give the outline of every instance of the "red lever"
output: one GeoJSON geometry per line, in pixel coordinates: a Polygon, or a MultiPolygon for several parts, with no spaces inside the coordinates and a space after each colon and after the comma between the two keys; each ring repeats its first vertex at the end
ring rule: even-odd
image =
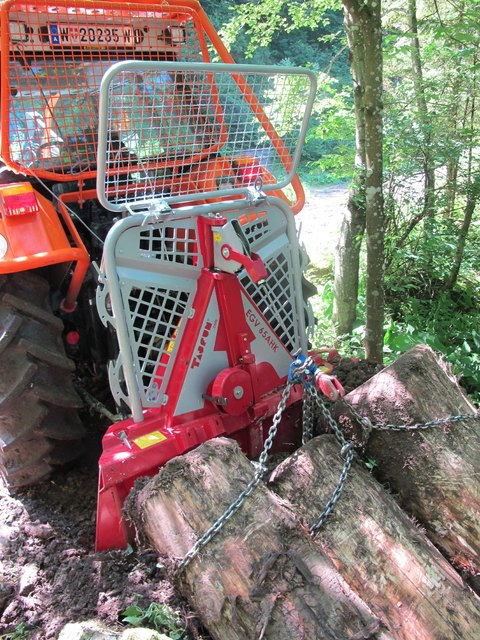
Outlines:
{"type": "Polygon", "coordinates": [[[335,401],[344,396],[345,392],[339,380],[335,377],[327,374],[321,371],[317,371],[315,375],[316,384],[318,389],[331,401],[335,401]]]}
{"type": "Polygon", "coordinates": [[[236,251],[228,244],[224,244],[221,248],[222,257],[226,260],[233,260],[241,264],[245,268],[251,279],[256,285],[261,281],[266,279],[268,275],[265,265],[259,255],[253,252],[248,256],[236,251]]]}

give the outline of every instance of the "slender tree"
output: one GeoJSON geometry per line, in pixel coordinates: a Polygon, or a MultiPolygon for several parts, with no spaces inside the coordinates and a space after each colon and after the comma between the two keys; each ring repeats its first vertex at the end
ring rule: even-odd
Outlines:
{"type": "Polygon", "coordinates": [[[426,97],[422,59],[418,31],[417,8],[417,0],[408,0],[408,7],[409,27],[411,34],[411,47],[412,75],[421,135],[420,143],[423,157],[424,191],[424,196],[423,213],[425,218],[432,218],[435,211],[435,169],[432,143],[430,115],[426,97]]]}
{"type": "Polygon", "coordinates": [[[360,252],[365,230],[365,168],[366,164],[365,153],[365,49],[362,29],[359,29],[350,11],[344,6],[344,23],[349,47],[354,99],[356,130],[354,175],[348,193],[347,210],[342,221],[338,242],[335,252],[334,285],[334,303],[333,318],[338,336],[351,333],[356,317],[360,264],[360,252]]]}
{"type": "MultiPolygon", "coordinates": [[[[363,197],[362,188],[364,191],[367,257],[366,310],[366,329],[365,348],[367,358],[381,362],[383,357],[384,291],[383,275],[384,271],[384,230],[383,197],[383,72],[381,6],[381,0],[343,0],[345,19],[350,33],[358,32],[362,37],[354,37],[350,42],[361,47],[361,52],[352,51],[352,59],[362,65],[361,77],[364,83],[364,89],[361,94],[363,101],[362,109],[356,110],[357,122],[357,137],[362,140],[364,131],[364,150],[360,150],[360,154],[365,160],[364,183],[357,186],[359,202],[363,197]]],[[[358,236],[353,240],[358,244],[358,236]]]]}

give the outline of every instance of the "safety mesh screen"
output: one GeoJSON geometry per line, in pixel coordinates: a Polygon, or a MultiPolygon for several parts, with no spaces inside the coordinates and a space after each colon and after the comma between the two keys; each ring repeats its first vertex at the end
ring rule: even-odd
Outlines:
{"type": "MultiPolygon", "coordinates": [[[[101,3],[74,1],[71,5],[59,6],[55,3],[34,1],[27,4],[12,2],[8,14],[2,14],[2,34],[9,33],[10,47],[9,78],[2,77],[2,89],[9,96],[8,129],[3,133],[2,152],[9,165],[16,169],[47,178],[66,180],[77,174],[93,174],[96,167],[99,95],[100,82],[104,73],[114,63],[128,59],[149,60],[199,61],[203,59],[200,38],[188,9],[180,9],[161,4],[137,4],[101,3]]],[[[131,133],[124,133],[124,125],[119,123],[118,133],[126,138],[117,144],[126,156],[130,167],[135,165],[135,150],[131,148],[131,133]]]]}
{"type": "Polygon", "coordinates": [[[179,331],[182,319],[189,307],[190,292],[147,286],[143,288],[132,288],[128,296],[129,323],[132,342],[132,349],[136,370],[141,379],[141,386],[140,391],[146,404],[153,403],[157,401],[176,341],[179,336],[179,331]]]}
{"type": "Polygon", "coordinates": [[[165,225],[158,227],[148,227],[141,231],[139,235],[139,245],[140,255],[154,260],[172,262],[179,264],[195,266],[199,266],[199,251],[197,239],[197,232],[195,228],[187,228],[176,225],[174,226],[165,225]]]}
{"type": "Polygon", "coordinates": [[[259,309],[287,350],[292,351],[296,348],[297,332],[297,324],[295,320],[295,299],[291,266],[287,257],[284,253],[279,253],[265,261],[268,277],[262,286],[255,285],[244,271],[240,274],[239,279],[245,290],[259,309]]]}
{"type": "Polygon", "coordinates": [[[99,158],[99,167],[105,167],[104,184],[106,199],[115,209],[123,206],[147,202],[155,198],[165,198],[171,201],[180,200],[186,196],[200,198],[207,193],[214,195],[261,183],[269,185],[286,184],[294,171],[293,159],[298,159],[312,87],[309,73],[259,70],[245,65],[181,65],[175,64],[142,65],[131,62],[104,81],[100,134],[106,137],[105,157],[99,158]]]}
{"type": "Polygon", "coordinates": [[[242,214],[237,218],[247,239],[253,250],[255,250],[255,246],[259,241],[270,233],[270,224],[267,212],[263,211],[259,212],[251,212],[247,214],[242,214]]]}

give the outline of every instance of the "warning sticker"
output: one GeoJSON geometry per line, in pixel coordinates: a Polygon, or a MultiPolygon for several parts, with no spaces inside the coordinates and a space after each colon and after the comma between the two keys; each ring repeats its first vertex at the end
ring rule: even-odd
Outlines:
{"type": "Polygon", "coordinates": [[[168,439],[164,434],[159,431],[154,431],[144,435],[140,437],[133,440],[133,441],[140,449],[144,449],[148,448],[168,439]]]}

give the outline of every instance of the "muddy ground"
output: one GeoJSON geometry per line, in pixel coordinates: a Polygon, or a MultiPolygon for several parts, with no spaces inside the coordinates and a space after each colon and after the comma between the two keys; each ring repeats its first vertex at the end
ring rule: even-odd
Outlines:
{"type": "Polygon", "coordinates": [[[169,603],[187,621],[191,638],[209,638],[197,631],[198,625],[195,618],[177,595],[157,565],[156,555],[148,550],[94,553],[97,482],[97,459],[100,445],[99,434],[92,433],[90,453],[68,469],[61,470],[34,488],[9,497],[4,488],[0,494],[0,539],[2,562],[0,573],[0,635],[14,631],[22,622],[32,633],[27,637],[37,640],[56,638],[65,623],[98,617],[111,626],[118,625],[123,611],[132,603],[137,603],[146,608],[152,602],[169,603]]]}
{"type": "MultiPolygon", "coordinates": [[[[145,608],[152,602],[166,603],[179,612],[187,629],[185,638],[208,640],[209,636],[202,628],[195,615],[175,591],[162,569],[158,567],[155,553],[149,549],[95,553],[94,549],[97,482],[97,461],[100,451],[100,431],[91,430],[91,442],[88,455],[68,469],[61,470],[34,488],[9,496],[5,489],[0,490],[0,557],[2,561],[0,572],[0,638],[23,625],[32,633],[27,636],[33,640],[45,640],[57,637],[60,630],[66,623],[97,617],[112,626],[119,625],[122,612],[133,602],[145,608]]],[[[349,391],[376,373],[376,365],[346,360],[337,368],[338,376],[349,391]]],[[[94,424],[98,421],[91,416],[88,423],[94,424]]]]}

